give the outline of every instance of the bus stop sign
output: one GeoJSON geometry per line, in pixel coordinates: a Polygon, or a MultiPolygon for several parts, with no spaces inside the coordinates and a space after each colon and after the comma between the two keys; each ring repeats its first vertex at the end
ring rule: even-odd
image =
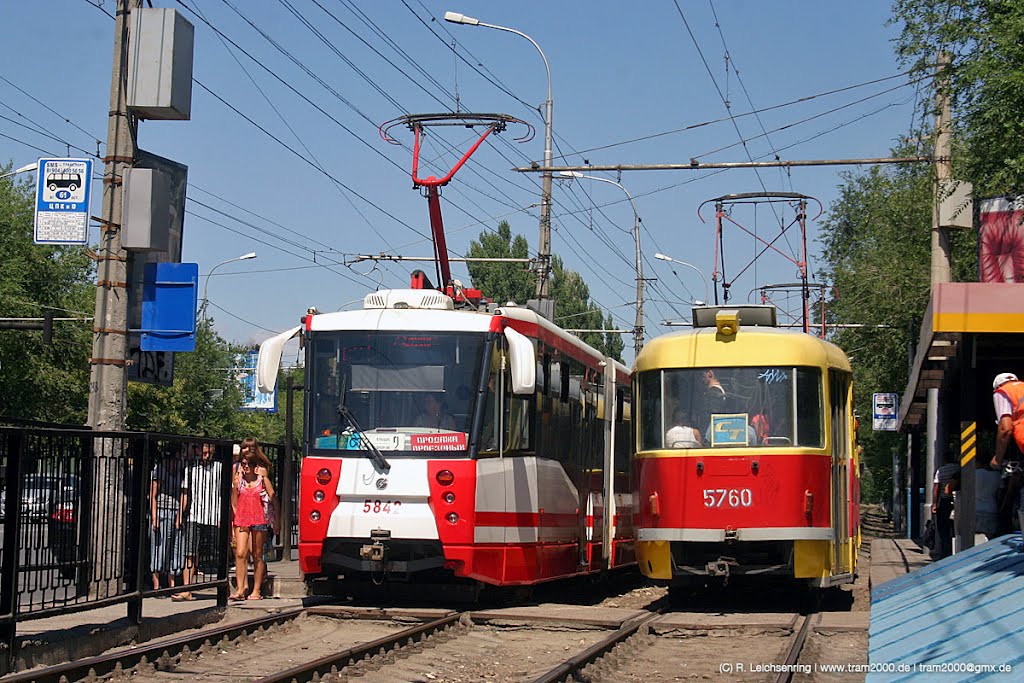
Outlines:
{"type": "Polygon", "coordinates": [[[874,431],[896,431],[897,427],[898,401],[898,395],[895,393],[873,393],[873,418],[872,422],[874,431]]]}
{"type": "Polygon", "coordinates": [[[37,172],[37,188],[34,227],[34,243],[39,244],[62,245],[85,245],[88,241],[88,232],[93,161],[89,159],[57,158],[39,158],[37,172]]]}

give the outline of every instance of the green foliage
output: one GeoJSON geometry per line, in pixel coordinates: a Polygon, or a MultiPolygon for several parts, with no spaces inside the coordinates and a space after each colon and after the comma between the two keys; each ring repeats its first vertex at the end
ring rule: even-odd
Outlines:
{"type": "MultiPolygon", "coordinates": [[[[285,436],[285,373],[281,373],[278,383],[279,413],[240,410],[244,400],[238,369],[238,356],[250,349],[228,343],[214,330],[212,318],[197,322],[197,343],[195,352],[175,354],[174,382],[170,388],[133,382],[129,384],[128,427],[134,429],[179,434],[201,435],[239,440],[251,436],[265,443],[283,443],[285,436]]],[[[296,441],[301,442],[302,409],[302,392],[296,392],[294,425],[296,441]]],[[[302,369],[286,371],[292,374],[295,384],[302,385],[302,369]]]]}
{"type": "MultiPolygon", "coordinates": [[[[555,322],[564,328],[587,329],[613,328],[611,316],[604,317],[600,308],[590,299],[589,288],[579,273],[565,268],[562,259],[552,255],[552,279],[550,285],[550,296],[555,302],[555,322]]],[[[534,276],[520,263],[469,263],[469,271],[474,287],[480,289],[484,295],[501,304],[512,301],[522,304],[534,296],[534,276]]],[[[521,235],[512,236],[508,221],[502,221],[495,232],[483,231],[478,240],[472,240],[466,256],[480,258],[529,258],[529,247],[526,238],[521,235]]],[[[619,334],[583,333],[579,335],[587,344],[620,361],[624,343],[619,334]]]]}
{"type": "MultiPolygon", "coordinates": [[[[474,287],[481,290],[485,296],[500,304],[513,301],[522,305],[533,296],[535,289],[533,276],[529,271],[526,263],[474,263],[470,262],[468,268],[474,287]]],[[[510,224],[506,221],[501,221],[496,232],[485,231],[480,234],[479,241],[472,239],[466,257],[477,258],[530,258],[529,246],[525,237],[518,235],[512,238],[510,224]]]]}
{"type": "MultiPolygon", "coordinates": [[[[553,255],[551,262],[552,267],[551,296],[555,303],[555,322],[564,328],[581,329],[593,329],[614,328],[610,313],[605,320],[600,307],[590,299],[589,288],[579,273],[565,268],[561,258],[553,255]]],[[[621,354],[625,344],[619,334],[588,333],[577,334],[583,341],[609,356],[621,361],[621,354]]]]}
{"type": "MultiPolygon", "coordinates": [[[[0,318],[41,318],[45,309],[53,310],[55,317],[79,319],[54,323],[52,344],[43,344],[40,331],[0,330],[0,416],[77,424],[85,423],[88,403],[89,360],[92,342],[91,318],[95,300],[95,289],[92,283],[93,264],[82,248],[35,245],[32,240],[33,230],[34,191],[31,182],[17,182],[12,178],[0,179],[0,318]]],[[[8,172],[12,166],[0,167],[0,174],[8,172]]]]}
{"type": "MultiPolygon", "coordinates": [[[[896,0],[892,22],[904,26],[897,44],[903,63],[913,66],[923,76],[933,71],[937,50],[941,48],[952,55],[949,89],[956,125],[955,132],[964,144],[964,156],[954,155],[958,162],[958,177],[971,181],[979,197],[1024,193],[1024,118],[1020,114],[1024,107],[1024,3],[987,0],[949,0],[940,4],[924,0],[896,0]]],[[[927,81],[933,93],[937,84],[927,81]]]]}
{"type": "MultiPolygon", "coordinates": [[[[854,369],[856,412],[863,417],[859,437],[864,449],[864,462],[871,475],[863,480],[865,501],[880,500],[891,492],[891,460],[893,451],[904,446],[905,435],[871,431],[872,392],[903,392],[909,378],[909,345],[917,341],[920,321],[930,295],[930,236],[932,197],[931,167],[922,165],[903,167],[875,167],[863,172],[844,174],[839,197],[830,207],[820,231],[824,263],[822,274],[835,285],[828,312],[830,322],[857,323],[865,327],[839,330],[832,338],[849,356],[854,369]]],[[[954,279],[971,279],[976,271],[975,239],[972,233],[962,232],[953,235],[954,279]]]]}

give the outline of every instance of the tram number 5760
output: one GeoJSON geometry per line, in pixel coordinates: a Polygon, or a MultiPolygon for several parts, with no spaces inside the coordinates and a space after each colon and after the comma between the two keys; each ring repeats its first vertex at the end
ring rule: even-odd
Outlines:
{"type": "Polygon", "coordinates": [[[731,508],[748,507],[752,506],[752,491],[745,488],[743,489],[707,489],[703,490],[703,498],[705,507],[710,508],[718,508],[727,507],[731,508]]]}

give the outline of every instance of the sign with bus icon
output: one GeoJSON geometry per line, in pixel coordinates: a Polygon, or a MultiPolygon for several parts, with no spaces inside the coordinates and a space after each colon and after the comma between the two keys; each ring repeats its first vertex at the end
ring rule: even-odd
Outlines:
{"type": "Polygon", "coordinates": [[[41,244],[85,245],[88,240],[88,232],[93,160],[87,159],[60,158],[56,159],[38,159],[37,188],[34,231],[34,243],[41,244]]]}

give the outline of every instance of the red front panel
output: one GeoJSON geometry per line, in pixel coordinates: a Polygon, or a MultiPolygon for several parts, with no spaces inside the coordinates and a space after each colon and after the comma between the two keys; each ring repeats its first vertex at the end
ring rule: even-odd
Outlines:
{"type": "Polygon", "coordinates": [[[330,518],[339,501],[336,492],[342,464],[341,458],[326,458],[309,456],[302,460],[298,501],[299,537],[299,559],[301,571],[308,574],[315,574],[321,572],[321,558],[323,542],[326,536],[330,518]],[[319,483],[316,476],[325,469],[331,478],[324,484],[319,483]],[[314,496],[318,490],[324,494],[322,502],[316,502],[314,496]],[[319,513],[319,518],[314,520],[313,511],[319,513]]]}
{"type": "Polygon", "coordinates": [[[639,528],[688,529],[732,529],[786,527],[830,527],[830,457],[821,455],[799,455],[773,452],[756,456],[705,456],[642,458],[635,461],[639,495],[635,501],[639,528]]]}

